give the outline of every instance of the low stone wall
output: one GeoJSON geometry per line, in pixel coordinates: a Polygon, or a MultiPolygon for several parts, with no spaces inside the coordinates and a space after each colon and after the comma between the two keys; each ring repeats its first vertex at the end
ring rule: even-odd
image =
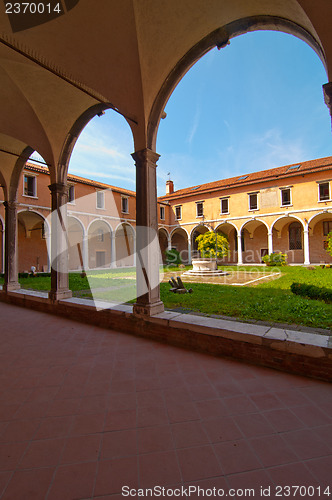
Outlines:
{"type": "Polygon", "coordinates": [[[99,302],[95,305],[93,301],[73,298],[51,303],[44,292],[30,292],[23,290],[8,293],[0,292],[0,300],[13,304],[69,318],[73,320],[128,333],[217,356],[224,356],[254,364],[316,378],[327,381],[332,381],[332,336],[308,333],[300,331],[212,318],[167,311],[149,318],[136,317],[132,312],[132,306],[120,305],[110,308],[110,304],[99,302]]]}

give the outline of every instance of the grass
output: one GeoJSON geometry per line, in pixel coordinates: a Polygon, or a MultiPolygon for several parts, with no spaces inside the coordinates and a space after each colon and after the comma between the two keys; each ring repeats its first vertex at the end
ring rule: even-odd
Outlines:
{"type": "MultiPolygon", "coordinates": [[[[209,315],[213,314],[236,317],[245,320],[258,320],[302,325],[317,328],[328,329],[332,327],[332,305],[316,300],[312,300],[291,294],[290,287],[293,282],[306,283],[332,289],[332,269],[316,267],[313,270],[299,266],[287,266],[279,268],[282,274],[280,278],[266,282],[259,282],[254,286],[247,286],[235,287],[227,285],[191,283],[186,286],[193,288],[193,294],[174,294],[168,291],[170,287],[168,283],[161,283],[161,296],[166,308],[182,308],[209,315]]],[[[135,269],[118,269],[103,271],[89,271],[88,277],[81,278],[80,273],[69,273],[69,286],[75,295],[92,298],[91,289],[95,289],[93,296],[98,299],[122,302],[133,302],[135,295],[135,269]]],[[[22,288],[28,288],[36,290],[50,290],[50,277],[29,277],[20,279],[22,288]]],[[[241,270],[265,273],[275,272],[275,268],[267,268],[263,266],[246,266],[242,268],[227,266],[227,270],[241,270]]],[[[171,271],[180,271],[177,267],[171,271]]]]}

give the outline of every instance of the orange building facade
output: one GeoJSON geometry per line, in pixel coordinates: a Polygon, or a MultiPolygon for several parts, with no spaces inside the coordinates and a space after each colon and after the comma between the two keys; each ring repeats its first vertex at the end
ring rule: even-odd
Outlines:
{"type": "MultiPolygon", "coordinates": [[[[196,239],[198,235],[208,231],[218,231],[226,235],[229,242],[229,255],[222,260],[226,264],[260,264],[265,254],[280,251],[287,254],[289,264],[313,264],[332,263],[332,257],[325,251],[328,232],[332,232],[332,157],[328,157],[218,181],[175,191],[172,180],[166,182],[166,195],[158,198],[158,229],[161,252],[164,260],[166,248],[175,248],[180,252],[183,263],[190,263],[198,254],[196,239]]],[[[72,175],[68,175],[67,225],[69,270],[124,267],[135,265],[136,231],[136,196],[135,192],[72,175]]],[[[33,164],[26,164],[21,176],[18,193],[18,272],[30,272],[32,265],[39,272],[51,271],[47,248],[50,244],[51,223],[50,180],[48,168],[33,164]]],[[[2,273],[4,268],[4,208],[1,203],[0,210],[0,264],[2,273]]]]}

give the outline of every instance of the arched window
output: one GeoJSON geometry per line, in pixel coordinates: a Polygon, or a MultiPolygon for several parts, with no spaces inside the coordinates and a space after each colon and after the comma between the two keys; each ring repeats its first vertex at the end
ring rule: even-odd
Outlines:
{"type": "Polygon", "coordinates": [[[289,225],[289,249],[292,250],[301,250],[302,248],[302,239],[301,224],[298,222],[294,222],[289,225]]]}

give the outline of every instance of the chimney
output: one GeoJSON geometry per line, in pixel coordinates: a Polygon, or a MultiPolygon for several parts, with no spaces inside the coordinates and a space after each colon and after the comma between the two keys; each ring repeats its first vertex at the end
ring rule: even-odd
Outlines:
{"type": "Polygon", "coordinates": [[[172,180],[167,180],[166,183],[166,195],[168,194],[172,194],[174,191],[174,184],[172,180]]]}

